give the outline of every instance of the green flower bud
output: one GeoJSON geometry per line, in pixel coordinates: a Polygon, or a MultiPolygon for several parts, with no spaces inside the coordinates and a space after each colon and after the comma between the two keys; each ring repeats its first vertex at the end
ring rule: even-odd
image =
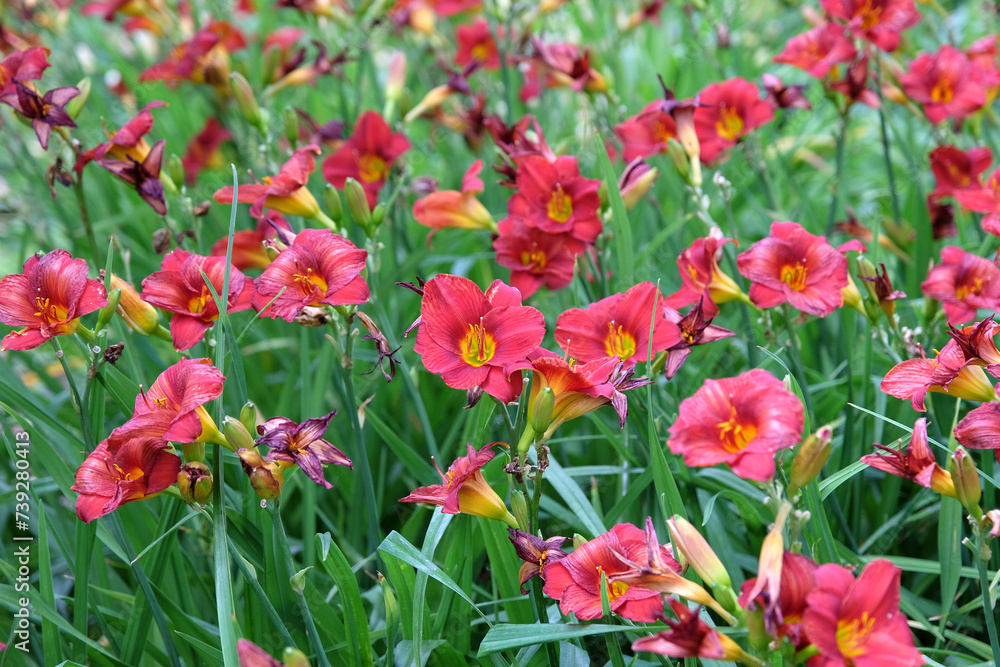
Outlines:
{"type": "Polygon", "coordinates": [[[241,409],[239,418],[241,423],[251,435],[255,434],[258,423],[258,412],[254,403],[248,401],[241,409]]]}
{"type": "Polygon", "coordinates": [[[982,496],[982,492],[977,470],[974,462],[969,454],[963,447],[959,446],[948,460],[948,469],[953,481],[957,498],[969,514],[978,522],[982,517],[983,512],[979,504],[982,496]]]}
{"type": "Polygon", "coordinates": [[[552,423],[555,400],[555,394],[550,387],[546,386],[537,392],[530,406],[530,411],[528,417],[528,424],[535,433],[545,433],[552,423]]]}
{"type": "Polygon", "coordinates": [[[671,137],[668,141],[668,156],[683,180],[689,183],[690,175],[690,164],[688,156],[680,142],[671,137]]]}
{"type": "Polygon", "coordinates": [[[528,519],[528,509],[525,497],[523,491],[513,491],[511,498],[511,504],[512,512],[518,524],[520,530],[527,532],[529,524],[528,519]]]}
{"type": "Polygon", "coordinates": [[[573,538],[573,543],[574,549],[580,548],[588,542],[588,540],[578,533],[574,533],[573,538]]]}
{"type": "Polygon", "coordinates": [[[247,122],[256,127],[264,134],[266,129],[262,122],[263,118],[257,101],[251,86],[244,76],[238,72],[234,72],[230,75],[233,85],[233,89],[239,110],[247,122]]]}
{"type": "Polygon", "coordinates": [[[174,183],[179,186],[185,183],[185,172],[181,158],[177,154],[173,153],[169,157],[167,165],[169,174],[174,183]]]}
{"type": "Polygon", "coordinates": [[[824,426],[817,431],[807,437],[800,447],[792,463],[789,477],[790,481],[787,494],[789,498],[794,497],[802,487],[808,484],[818,476],[829,457],[832,449],[832,427],[824,426]]]}
{"type": "Polygon", "coordinates": [[[385,203],[379,202],[372,211],[372,225],[373,231],[379,227],[385,219],[386,213],[385,203]]]}
{"type": "Polygon", "coordinates": [[[80,93],[69,101],[65,108],[68,115],[75,120],[81,113],[90,93],[92,85],[90,77],[84,77],[76,86],[80,93]]]}
{"type": "Polygon", "coordinates": [[[347,207],[355,223],[367,232],[372,226],[372,215],[363,186],[359,182],[352,178],[347,178],[345,184],[344,190],[347,202],[347,207]]]}
{"type": "Polygon", "coordinates": [[[328,183],[325,187],[323,194],[324,203],[330,218],[339,225],[341,223],[343,215],[343,210],[339,195],[336,189],[328,183]]]}
{"type": "Polygon", "coordinates": [[[227,416],[223,422],[223,434],[234,450],[245,449],[255,449],[255,444],[254,438],[250,435],[249,431],[240,420],[227,416]]]}
{"type": "Polygon", "coordinates": [[[298,117],[294,110],[291,106],[286,106],[283,112],[283,120],[285,135],[293,148],[296,147],[299,136],[299,126],[298,117]]]}
{"type": "Polygon", "coordinates": [[[114,315],[118,307],[122,297],[122,291],[119,289],[112,289],[107,296],[108,305],[102,308],[99,313],[97,324],[95,331],[99,331],[107,326],[114,315]]]}
{"type": "Polygon", "coordinates": [[[287,667],[310,667],[310,665],[307,657],[303,652],[296,648],[292,647],[286,647],[282,655],[282,663],[287,667]]]}

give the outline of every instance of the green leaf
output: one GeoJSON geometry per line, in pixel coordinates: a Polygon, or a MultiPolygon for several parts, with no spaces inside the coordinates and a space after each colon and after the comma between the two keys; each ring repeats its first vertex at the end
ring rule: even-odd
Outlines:
{"type": "Polygon", "coordinates": [[[607,530],[591,504],[582,491],[576,481],[570,478],[554,458],[550,458],[544,477],[564,500],[567,506],[583,523],[591,538],[603,533],[607,530]]]}
{"type": "Polygon", "coordinates": [[[344,609],[348,635],[352,640],[348,642],[348,652],[355,664],[369,666],[374,664],[368,624],[356,577],[343,553],[328,532],[316,536],[317,545],[320,551],[320,560],[325,570],[335,582],[339,590],[344,609]]]}
{"type": "Polygon", "coordinates": [[[631,224],[618,185],[618,181],[603,142],[599,140],[597,152],[601,167],[611,209],[615,243],[615,273],[616,285],[623,291],[634,284],[633,273],[634,269],[633,246],[631,224]]]}
{"type": "Polygon", "coordinates": [[[502,651],[555,641],[563,641],[600,634],[631,631],[635,631],[635,628],[622,625],[592,624],[540,624],[522,625],[506,624],[492,627],[480,644],[477,657],[481,657],[502,651]]]}

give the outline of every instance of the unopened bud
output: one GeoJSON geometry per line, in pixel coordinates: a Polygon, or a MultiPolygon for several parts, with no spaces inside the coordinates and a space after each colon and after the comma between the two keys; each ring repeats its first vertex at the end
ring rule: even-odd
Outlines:
{"type": "Polygon", "coordinates": [[[234,450],[245,449],[253,449],[255,445],[254,439],[248,430],[241,421],[227,415],[223,422],[223,434],[234,450]]]}
{"type": "Polygon", "coordinates": [[[968,513],[978,522],[982,517],[983,512],[979,504],[982,494],[978,473],[974,462],[969,454],[963,447],[959,446],[948,460],[948,470],[951,475],[955,488],[956,496],[968,513]]]}
{"type": "Polygon", "coordinates": [[[343,210],[339,195],[336,189],[332,185],[328,184],[324,187],[323,198],[328,216],[338,225],[342,224],[343,210]]]}
{"type": "Polygon", "coordinates": [[[390,101],[394,104],[398,102],[401,96],[406,79],[407,63],[406,54],[402,51],[395,51],[390,62],[385,91],[386,100],[390,101]]]}
{"type": "Polygon", "coordinates": [[[178,474],[177,479],[178,488],[183,499],[187,502],[193,504],[206,504],[211,497],[214,484],[214,478],[210,469],[207,465],[201,462],[194,461],[185,464],[178,474]]]}
{"type": "Polygon", "coordinates": [[[92,85],[90,77],[85,77],[75,86],[79,90],[79,94],[68,102],[65,108],[68,115],[75,120],[80,115],[89,96],[92,85]]]}
{"type": "Polygon", "coordinates": [[[602,181],[599,188],[598,192],[600,209],[602,211],[606,210],[609,206],[608,190],[606,182],[602,181]]]}
{"type": "Polygon", "coordinates": [[[261,111],[252,88],[244,76],[238,72],[233,72],[230,76],[233,86],[234,95],[236,99],[239,110],[246,121],[260,130],[263,135],[263,132],[261,111]]]}
{"type": "Polygon", "coordinates": [[[386,630],[386,640],[393,643],[399,628],[400,620],[400,608],[396,597],[387,579],[379,572],[378,579],[383,595],[386,630]]]}
{"type": "Polygon", "coordinates": [[[371,228],[372,220],[372,215],[363,186],[356,180],[352,178],[347,178],[345,184],[344,190],[348,209],[355,223],[366,231],[371,228]]]}
{"type": "Polygon", "coordinates": [[[878,298],[873,280],[877,277],[877,269],[865,256],[858,256],[858,275],[862,280],[864,286],[873,300],[877,302],[878,298]]]}
{"type": "Polygon", "coordinates": [[[386,205],[382,202],[378,202],[372,212],[372,231],[376,230],[381,225],[385,218],[386,214],[386,205]]]}
{"type": "Polygon", "coordinates": [[[680,142],[673,138],[669,138],[667,151],[669,157],[682,179],[687,182],[690,178],[690,164],[688,156],[680,142]]]}
{"type": "Polygon", "coordinates": [[[577,549],[588,543],[588,540],[578,533],[574,533],[573,538],[573,543],[574,549],[577,549]]]}
{"type": "Polygon", "coordinates": [[[745,619],[748,631],[749,640],[751,645],[760,652],[764,652],[771,641],[771,638],[765,627],[764,614],[763,608],[758,604],[754,609],[748,609],[745,613],[745,619]]]}
{"type": "Polygon", "coordinates": [[[264,460],[255,449],[242,449],[236,452],[240,459],[244,472],[248,475],[252,487],[259,497],[263,499],[273,499],[280,496],[284,481],[283,472],[278,463],[264,460]]]}
{"type": "Polygon", "coordinates": [[[181,158],[173,152],[168,159],[167,166],[169,175],[172,181],[177,184],[180,185],[185,183],[185,172],[181,158]]]}
{"type": "Polygon", "coordinates": [[[304,595],[305,585],[306,581],[305,576],[307,571],[312,568],[312,566],[308,566],[300,570],[290,577],[289,582],[292,589],[297,595],[302,596],[304,595]]]}
{"type": "Polygon", "coordinates": [[[651,167],[640,159],[628,165],[619,183],[620,192],[624,202],[626,210],[632,210],[651,188],[659,173],[657,169],[651,167]]]}
{"type": "Polygon", "coordinates": [[[100,310],[95,331],[99,331],[108,325],[119,305],[122,294],[120,289],[112,289],[107,295],[108,305],[104,307],[100,310]]]}
{"type": "Polygon", "coordinates": [[[694,525],[679,515],[675,515],[667,521],[672,543],[676,552],[680,553],[706,584],[713,590],[719,587],[731,588],[731,579],[722,563],[707,542],[694,525]]]}
{"type": "Polygon", "coordinates": [[[546,386],[539,390],[531,402],[528,423],[532,430],[537,434],[545,433],[551,424],[553,416],[555,401],[555,394],[550,386],[546,386]]]}
{"type": "Polygon", "coordinates": [[[298,649],[293,647],[286,647],[282,655],[282,662],[285,667],[310,667],[310,664],[306,655],[298,649]]]}
{"type": "Polygon", "coordinates": [[[130,329],[147,336],[153,335],[158,329],[160,325],[160,317],[158,311],[150,304],[142,300],[138,292],[128,283],[113,273],[110,279],[110,289],[120,291],[120,299],[118,303],[117,311],[130,329]]]}
{"type": "Polygon", "coordinates": [[[832,449],[832,429],[828,424],[807,437],[800,447],[792,463],[789,477],[790,481],[787,494],[791,498],[795,497],[801,488],[808,484],[818,476],[829,457],[832,449]]]}
{"type": "Polygon", "coordinates": [[[241,423],[251,435],[257,433],[258,417],[258,411],[254,403],[248,401],[241,409],[239,418],[241,423]]]}
{"type": "Polygon", "coordinates": [[[299,127],[298,116],[291,106],[286,106],[283,112],[283,121],[285,136],[293,148],[297,145],[299,134],[299,127]]]}
{"type": "Polygon", "coordinates": [[[528,509],[526,500],[523,491],[514,491],[511,496],[511,506],[512,512],[518,524],[520,530],[527,532],[529,524],[528,517],[528,509]]]}

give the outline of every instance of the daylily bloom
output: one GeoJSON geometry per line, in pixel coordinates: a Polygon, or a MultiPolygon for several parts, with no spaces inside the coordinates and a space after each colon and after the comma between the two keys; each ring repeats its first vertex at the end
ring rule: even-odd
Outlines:
{"type": "Polygon", "coordinates": [[[323,477],[323,463],[345,466],[353,469],[353,464],[343,452],[323,438],[331,420],[336,415],[335,410],[320,418],[310,418],[299,424],[284,417],[275,417],[258,426],[257,431],[260,437],[256,441],[256,446],[267,446],[270,450],[267,455],[267,461],[277,461],[288,467],[296,463],[312,481],[329,489],[333,486],[323,477]]]}
{"type": "Polygon", "coordinates": [[[156,64],[142,71],[139,81],[165,80],[172,85],[185,80],[195,83],[206,83],[213,86],[220,95],[229,96],[231,92],[229,80],[229,54],[246,47],[246,41],[238,29],[224,21],[216,21],[199,30],[187,41],[175,47],[165,61],[156,64]]]}
{"type": "Polygon", "coordinates": [[[374,208],[377,203],[379,193],[395,161],[404,153],[410,149],[411,145],[404,134],[392,132],[380,114],[374,111],[367,111],[358,118],[354,131],[338,152],[326,158],[322,164],[323,177],[336,188],[343,189],[347,178],[355,178],[364,188],[370,208],[374,208]]]}
{"type": "Polygon", "coordinates": [[[769,481],[775,474],[775,452],[793,447],[800,442],[804,423],[803,408],[798,398],[784,387],[782,382],[766,371],[755,369],[732,378],[708,379],[695,394],[681,402],[678,418],[669,430],[670,437],[667,443],[672,452],[683,455],[687,466],[704,467],[725,463],[741,478],[764,482],[769,481]]]}
{"type": "Polygon", "coordinates": [[[490,443],[477,451],[468,443],[467,448],[467,456],[458,457],[445,474],[438,469],[443,484],[420,487],[399,502],[420,502],[442,506],[442,513],[454,514],[461,513],[504,521],[510,526],[516,528],[518,523],[497,493],[491,488],[482,475],[481,469],[495,457],[492,447],[499,443],[490,443]]]}
{"type": "Polygon", "coordinates": [[[772,638],[788,637],[797,650],[801,650],[809,643],[802,628],[802,621],[808,594],[816,588],[814,573],[819,564],[806,556],[783,550],[781,561],[778,600],[771,600],[767,591],[763,591],[756,597],[750,599],[749,594],[757,586],[757,578],[752,578],[743,583],[740,599],[741,607],[752,612],[757,611],[762,614],[766,630],[772,638]]]}
{"type": "MultiPolygon", "coordinates": [[[[480,18],[472,23],[458,26],[455,31],[455,37],[457,45],[456,64],[463,67],[477,60],[485,70],[496,70],[500,68],[501,63],[497,45],[490,31],[489,24],[485,19],[480,18]]],[[[499,27],[498,31],[501,38],[503,37],[503,28],[499,27]]]]}
{"type": "Polygon", "coordinates": [[[735,301],[749,301],[747,297],[733,280],[721,270],[718,262],[722,252],[722,247],[727,243],[736,243],[732,239],[711,235],[695,240],[690,247],[682,251],[677,260],[677,264],[682,283],[681,288],[664,301],[665,305],[676,309],[701,301],[704,314],[708,319],[714,318],[719,312],[717,304],[735,301]]]}
{"type": "Polygon", "coordinates": [[[672,598],[667,598],[678,621],[662,618],[670,629],[651,636],[638,639],[632,645],[632,651],[645,651],[673,657],[720,659],[745,662],[755,664],[745,651],[733,640],[719,632],[700,619],[698,610],[692,610],[683,603],[672,598]]]}
{"type": "Polygon", "coordinates": [[[880,452],[863,456],[860,461],[879,470],[911,481],[944,495],[955,497],[954,485],[950,474],[937,463],[928,442],[926,426],[926,418],[919,418],[914,424],[908,447],[904,450],[891,448],[878,444],[873,445],[880,452]]]}
{"type": "MultiPolygon", "coordinates": [[[[265,207],[290,215],[321,219],[324,217],[316,200],[307,187],[309,176],[315,169],[315,156],[321,152],[317,145],[309,145],[295,151],[275,177],[265,177],[262,184],[241,185],[238,190],[238,202],[252,204],[249,214],[253,217],[262,217],[265,207]]],[[[232,204],[233,186],[226,186],[216,191],[212,198],[217,202],[223,204],[232,204]]]]}
{"type": "MultiPolygon", "coordinates": [[[[254,268],[264,269],[273,261],[265,250],[264,243],[277,238],[279,229],[291,232],[291,227],[282,214],[276,211],[268,210],[258,221],[255,230],[243,230],[235,232],[233,238],[232,265],[242,271],[254,268]]],[[[215,243],[210,250],[211,256],[225,257],[228,244],[228,235],[215,243]]]]}
{"type": "Polygon", "coordinates": [[[341,0],[279,0],[277,4],[277,8],[293,8],[303,12],[321,16],[330,17],[334,16],[334,7],[344,12],[350,8],[341,0]]]}
{"type": "Polygon", "coordinates": [[[426,34],[433,34],[436,17],[448,17],[462,12],[476,10],[482,8],[482,0],[398,0],[389,10],[389,14],[397,25],[407,25],[420,32],[426,34]]]}
{"type": "Polygon", "coordinates": [[[981,109],[986,103],[986,91],[975,75],[975,67],[965,53],[949,45],[944,45],[933,55],[925,54],[911,61],[909,71],[900,78],[905,94],[914,101],[922,104],[929,121],[936,124],[948,118],[959,120],[981,109]]]}
{"type": "Polygon", "coordinates": [[[1000,167],[987,178],[985,186],[973,185],[975,186],[962,190],[956,190],[953,195],[963,207],[970,210],[989,214],[982,219],[982,226],[986,232],[996,235],[1000,235],[1000,167]]]}
{"type": "Polygon", "coordinates": [[[505,372],[522,369],[531,369],[533,373],[528,408],[528,414],[534,414],[538,398],[546,390],[551,390],[554,397],[551,422],[543,433],[533,433],[531,428],[526,429],[519,445],[519,451],[525,454],[533,438],[540,443],[548,441],[556,429],[567,421],[572,420],[606,405],[612,405],[619,417],[622,429],[627,415],[627,398],[623,392],[651,383],[643,378],[632,379],[634,368],[625,366],[617,357],[600,359],[582,364],[566,360],[546,350],[539,348],[533,361],[526,361],[508,366],[505,372]]]}
{"type": "Polygon", "coordinates": [[[466,172],[463,178],[461,191],[448,190],[434,192],[416,201],[413,207],[413,216],[418,223],[432,228],[427,237],[428,247],[434,234],[441,229],[446,227],[467,229],[477,229],[497,231],[497,226],[489,212],[479,201],[475,195],[484,191],[484,183],[478,176],[482,168],[482,161],[477,159],[466,172]]]}
{"type": "Polygon", "coordinates": [[[949,324],[957,324],[975,319],[977,310],[981,308],[995,311],[1000,310],[1000,271],[994,263],[955,246],[949,246],[942,249],[941,254],[942,262],[931,269],[921,287],[926,297],[941,300],[949,324]]]}
{"type": "Polygon", "coordinates": [[[529,64],[525,73],[528,80],[520,95],[522,101],[528,101],[539,96],[541,91],[540,80],[544,75],[547,87],[570,87],[577,92],[603,93],[607,91],[607,82],[603,76],[590,65],[590,49],[584,49],[582,54],[576,45],[565,43],[546,43],[534,35],[531,40],[534,50],[534,56],[522,59],[529,64]]]}
{"type": "Polygon", "coordinates": [[[150,153],[151,147],[144,137],[151,131],[154,121],[151,109],[167,106],[163,101],[151,101],[137,115],[115,132],[107,132],[108,142],[101,144],[81,154],[74,167],[77,172],[81,171],[86,164],[93,160],[100,162],[108,158],[124,162],[131,160],[142,163],[150,153]]]}
{"type": "Polygon", "coordinates": [[[4,276],[0,281],[0,293],[4,294],[0,302],[0,322],[13,327],[25,327],[7,334],[0,345],[0,350],[26,350],[38,347],[54,337],[74,333],[80,327],[80,317],[108,305],[103,286],[99,281],[87,278],[88,268],[86,260],[74,259],[66,250],[56,249],[42,256],[34,255],[24,262],[22,273],[4,276]]]}
{"type": "Polygon", "coordinates": [[[833,16],[847,22],[847,27],[855,35],[872,43],[883,51],[892,52],[898,47],[901,32],[919,22],[921,15],[915,8],[913,0],[821,0],[821,7],[833,16]]]}
{"type": "Polygon", "coordinates": [[[225,270],[225,259],[221,257],[207,257],[193,254],[178,248],[165,256],[161,264],[161,269],[144,279],[142,285],[142,299],[172,313],[170,328],[176,350],[187,350],[203,339],[205,333],[219,317],[219,310],[202,274],[207,276],[217,295],[228,300],[227,313],[233,313],[249,308],[254,289],[253,282],[237,269],[231,269],[229,295],[222,294],[225,270]]]}
{"type": "Polygon", "coordinates": [[[529,226],[551,233],[566,233],[572,249],[576,253],[582,252],[586,244],[592,244],[604,228],[599,215],[600,203],[599,192],[601,181],[580,176],[577,157],[563,156],[550,160],[542,156],[530,155],[515,160],[517,167],[517,192],[508,200],[508,216],[522,221],[529,226]]]}
{"type": "Polygon", "coordinates": [[[288,322],[292,322],[302,309],[311,306],[361,304],[369,299],[369,288],[361,273],[365,268],[367,251],[358,248],[348,240],[328,230],[307,229],[295,236],[293,243],[279,253],[257,280],[252,302],[253,307],[260,312],[262,317],[281,318],[288,322]],[[270,307],[263,309],[274,299],[270,307]]]}
{"type": "Polygon", "coordinates": [[[817,78],[824,78],[836,64],[853,61],[857,53],[853,41],[846,36],[844,28],[836,23],[826,23],[815,27],[804,33],[790,39],[782,52],[773,58],[773,62],[789,64],[799,68],[817,78]]]}
{"type": "Polygon", "coordinates": [[[590,305],[586,309],[574,308],[559,314],[554,338],[567,354],[581,362],[588,362],[615,356],[627,364],[648,361],[654,355],[679,342],[680,336],[677,326],[663,317],[662,305],[664,301],[656,285],[647,281],[631,288],[624,293],[615,294],[590,305]]]}
{"type": "Polygon", "coordinates": [[[848,66],[845,77],[830,84],[830,88],[843,94],[849,104],[860,102],[874,109],[878,109],[880,105],[880,100],[878,96],[868,85],[868,68],[869,58],[865,54],[848,66]]]}
{"type": "Polygon", "coordinates": [[[931,222],[932,230],[932,236],[934,240],[953,237],[959,233],[955,224],[954,209],[954,205],[950,203],[942,203],[939,197],[930,194],[926,197],[928,213],[931,222]]]}
{"type": "Polygon", "coordinates": [[[987,449],[994,450],[994,455],[1000,459],[1000,409],[1000,403],[988,402],[972,410],[959,421],[954,431],[955,439],[964,446],[970,449],[987,449]]]}
{"type": "Polygon", "coordinates": [[[929,154],[930,166],[936,180],[936,187],[932,194],[939,197],[953,195],[962,190],[981,187],[981,176],[991,164],[993,158],[991,149],[987,147],[979,147],[964,151],[954,146],[946,145],[935,149],[929,154]]]}
{"type": "Polygon", "coordinates": [[[723,151],[736,145],[738,140],[754,129],[773,120],[773,110],[760,96],[758,89],[754,84],[742,78],[734,78],[723,82],[710,84],[699,93],[700,106],[694,111],[694,120],[700,146],[700,155],[702,162],[709,163],[716,159],[723,151]]]}
{"type": "Polygon", "coordinates": [[[32,47],[12,52],[0,61],[0,94],[14,91],[13,83],[36,80],[40,80],[44,72],[50,65],[47,60],[48,50],[42,47],[32,47]]]}
{"type": "Polygon", "coordinates": [[[901,667],[917,666],[925,663],[923,655],[915,648],[906,618],[899,610],[901,570],[886,560],[870,561],[856,581],[850,570],[837,564],[820,565],[814,572],[817,588],[807,596],[807,607],[803,615],[803,625],[811,643],[819,647],[821,667],[847,667],[851,665],[895,665],[901,667]]]}
{"type": "Polygon", "coordinates": [[[203,405],[221,396],[225,378],[208,358],[195,359],[182,359],[162,372],[148,389],[139,393],[135,400],[133,415],[129,422],[112,433],[113,437],[133,430],[180,443],[211,442],[219,440],[220,436],[217,426],[203,405]],[[150,430],[142,430],[143,425],[152,425],[155,419],[156,426],[150,430]]]}
{"type": "Polygon", "coordinates": [[[12,92],[0,94],[0,102],[10,106],[23,116],[29,119],[42,148],[47,150],[51,128],[55,126],[75,128],[76,124],[64,108],[68,101],[80,94],[79,90],[74,86],[63,87],[51,90],[41,96],[34,90],[15,80],[12,85],[16,89],[12,92]]]}
{"type": "Polygon", "coordinates": [[[76,504],[78,518],[86,523],[110,513],[126,503],[151,497],[176,483],[181,466],[181,458],[168,451],[170,445],[162,437],[137,437],[110,445],[110,439],[102,441],[93,452],[89,454],[76,473],[75,482],[71,489],[79,493],[76,504]]]}
{"type": "Polygon", "coordinates": [[[849,283],[847,258],[841,253],[855,247],[847,245],[835,250],[823,236],[812,235],[795,222],[774,222],[771,227],[771,235],[755,244],[737,257],[737,264],[740,272],[753,282],[748,295],[754,304],[762,308],[771,308],[787,301],[796,309],[821,317],[825,317],[844,304],[843,290],[849,283]]]}
{"type": "Polygon", "coordinates": [[[545,331],[544,316],[534,308],[522,306],[520,292],[497,280],[483,293],[472,280],[443,273],[426,283],[421,306],[421,322],[414,349],[420,355],[426,370],[441,375],[445,383],[452,388],[470,390],[478,387],[504,404],[514,401],[521,395],[522,381],[521,373],[505,370],[506,366],[525,360],[541,344],[545,331]]]}
{"type": "MultiPolygon", "coordinates": [[[[110,277],[110,290],[120,289],[120,299],[118,304],[117,311],[128,327],[135,331],[147,336],[153,335],[158,329],[160,325],[160,317],[158,311],[151,305],[142,300],[140,295],[133,286],[113,273],[110,277]]],[[[103,279],[103,269],[101,273],[103,279]]]]}
{"type": "Polygon", "coordinates": [[[537,575],[544,581],[546,577],[546,565],[557,561],[566,556],[566,552],[560,548],[567,538],[559,536],[555,536],[545,540],[515,528],[508,528],[510,541],[513,545],[518,556],[523,562],[519,572],[519,580],[522,594],[526,594],[524,584],[537,575]]]}
{"type": "Polygon", "coordinates": [[[669,348],[666,353],[665,368],[665,375],[668,380],[672,379],[679,370],[690,353],[692,347],[734,336],[734,332],[712,324],[712,318],[705,318],[703,308],[704,299],[700,299],[683,318],[678,311],[665,306],[665,318],[677,324],[680,334],[680,341],[669,348]]]}
{"type": "Polygon", "coordinates": [[[641,158],[637,158],[627,163],[617,184],[626,211],[631,211],[642,199],[648,193],[659,174],[658,169],[652,167],[641,158]]]}
{"type": "Polygon", "coordinates": [[[992,104],[1000,91],[1000,51],[998,47],[996,35],[988,35],[977,40],[964,51],[977,70],[978,78],[985,88],[987,104],[992,104]]]}
{"type": "Polygon", "coordinates": [[[993,387],[982,368],[967,361],[959,344],[954,339],[945,345],[934,359],[928,359],[923,356],[903,361],[892,368],[881,382],[881,391],[897,398],[910,401],[915,411],[925,411],[925,399],[927,392],[945,393],[963,399],[986,402],[998,400],[993,387]]]}
{"type": "Polygon", "coordinates": [[[519,290],[524,298],[530,297],[543,285],[551,291],[562,289],[571,283],[573,278],[576,255],[570,248],[565,234],[554,234],[527,225],[521,220],[506,218],[499,223],[498,230],[499,234],[492,244],[497,254],[496,262],[511,270],[510,284],[519,290]]]}
{"type": "Polygon", "coordinates": [[[223,127],[215,117],[210,117],[203,128],[189,143],[182,161],[187,186],[192,186],[196,181],[201,170],[207,168],[216,168],[222,165],[222,161],[219,148],[223,142],[232,138],[231,133],[223,127]]]}
{"type": "MultiPolygon", "coordinates": [[[[559,560],[548,564],[543,592],[549,597],[560,601],[560,609],[563,614],[574,613],[579,620],[592,620],[602,617],[602,574],[611,612],[629,620],[640,622],[653,622],[662,614],[663,606],[661,594],[657,591],[629,585],[620,581],[611,581],[611,576],[631,570],[629,563],[646,568],[649,564],[644,531],[631,524],[622,523],[615,526],[609,531],[596,537],[559,560]]],[[[675,574],[681,570],[668,548],[658,545],[660,558],[675,574]]]]}

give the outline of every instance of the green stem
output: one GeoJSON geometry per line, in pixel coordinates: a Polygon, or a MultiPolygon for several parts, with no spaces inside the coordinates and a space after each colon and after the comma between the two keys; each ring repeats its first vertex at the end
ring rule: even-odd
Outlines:
{"type": "Polygon", "coordinates": [[[83,432],[84,441],[89,451],[93,451],[96,447],[96,442],[90,422],[90,417],[88,412],[83,409],[83,404],[74,379],[60,344],[56,338],[52,338],[51,342],[66,377],[73,403],[80,416],[81,427],[83,432]]]}
{"type": "MultiPolygon", "coordinates": [[[[885,103],[879,104],[879,116],[882,148],[889,184],[894,221],[898,226],[901,222],[901,210],[892,166],[885,113],[885,103]]],[[[881,61],[876,58],[877,68],[877,81],[875,87],[882,101],[881,87],[882,83],[881,61]]],[[[878,230],[875,229],[875,241],[873,250],[878,248],[878,230]]]]}
{"type": "Polygon", "coordinates": [[[977,556],[976,557],[979,576],[981,587],[984,613],[991,647],[993,656],[993,661],[995,665],[1000,665],[1000,641],[998,638],[995,615],[994,611],[990,602],[989,583],[987,568],[987,562],[977,556]]]}
{"type": "Polygon", "coordinates": [[[280,616],[247,563],[237,549],[232,540],[227,538],[228,546],[231,553],[246,581],[259,600],[274,629],[279,633],[284,644],[290,648],[297,645],[285,626],[280,616]]]}
{"type": "Polygon", "coordinates": [[[239,662],[236,650],[236,637],[232,614],[233,610],[231,588],[229,554],[227,546],[228,538],[225,499],[225,485],[223,451],[221,445],[215,444],[213,461],[214,483],[213,494],[214,516],[213,530],[214,574],[217,614],[223,658],[225,667],[238,667],[239,662]]]}
{"type": "Polygon", "coordinates": [[[815,416],[812,405],[811,396],[808,386],[808,379],[805,373],[805,368],[801,356],[801,344],[796,331],[792,323],[792,312],[790,307],[785,303],[784,313],[790,344],[790,354],[793,365],[793,369],[795,373],[803,395],[804,401],[809,417],[809,424],[815,424],[815,416]]]}
{"type": "Polygon", "coordinates": [[[832,194],[826,229],[826,235],[832,234],[835,219],[843,173],[847,126],[848,118],[846,108],[840,115],[839,131],[836,140],[835,174],[831,186],[832,194]]]}
{"type": "MultiPolygon", "coordinates": [[[[289,581],[297,572],[281,517],[277,499],[266,502],[267,510],[272,520],[273,528],[273,534],[277,542],[276,546],[279,553],[278,557],[283,561],[285,572],[289,581]]],[[[331,667],[326,654],[309,608],[303,594],[295,592],[294,596],[302,617],[307,635],[315,653],[317,662],[320,667],[331,667]]]]}
{"type": "Polygon", "coordinates": [[[74,192],[77,202],[81,219],[87,238],[93,260],[98,267],[103,266],[100,256],[98,246],[87,206],[86,199],[82,184],[83,174],[81,170],[78,174],[73,186],[74,192]]]}

